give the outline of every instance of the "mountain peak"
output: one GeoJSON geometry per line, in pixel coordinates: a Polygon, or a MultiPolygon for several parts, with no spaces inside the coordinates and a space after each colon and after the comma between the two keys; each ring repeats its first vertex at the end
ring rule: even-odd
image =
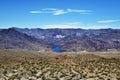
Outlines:
{"type": "Polygon", "coordinates": [[[10,28],[8,29],[4,29],[0,31],[4,32],[8,32],[6,33],[13,32],[11,33],[16,32],[18,33],[18,31],[14,28],[10,28]]]}
{"type": "Polygon", "coordinates": [[[41,51],[50,50],[45,46],[47,45],[41,42],[39,42],[41,41],[37,39],[24,33],[18,31],[14,28],[10,28],[8,29],[4,29],[1,31],[0,32],[0,49],[17,49],[30,50],[37,51],[41,51]]]}

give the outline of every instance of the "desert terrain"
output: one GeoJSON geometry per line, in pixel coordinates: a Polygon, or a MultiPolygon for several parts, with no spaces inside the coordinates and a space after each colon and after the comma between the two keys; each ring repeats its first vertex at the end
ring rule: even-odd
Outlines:
{"type": "Polygon", "coordinates": [[[80,52],[72,52],[66,53],[68,52],[62,53],[46,53],[22,51],[12,50],[0,50],[0,80],[120,80],[120,52],[80,52]]]}

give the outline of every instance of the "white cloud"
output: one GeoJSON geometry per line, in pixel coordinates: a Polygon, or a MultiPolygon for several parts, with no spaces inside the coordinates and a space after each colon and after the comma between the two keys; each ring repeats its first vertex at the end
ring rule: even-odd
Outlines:
{"type": "Polygon", "coordinates": [[[76,25],[64,25],[58,24],[55,24],[51,25],[43,25],[42,28],[45,29],[58,28],[63,29],[70,28],[79,29],[77,28],[88,29],[100,29],[113,28],[111,26],[107,25],[88,25],[90,26],[84,25],[78,25],[80,26],[76,25]]]}
{"type": "Polygon", "coordinates": [[[41,13],[41,11],[30,11],[30,13],[36,14],[37,13],[41,13]]]}
{"type": "Polygon", "coordinates": [[[49,28],[83,28],[83,25],[79,22],[70,22],[66,23],[56,24],[45,25],[44,24],[42,28],[46,28],[44,29],[49,28]]]}
{"type": "Polygon", "coordinates": [[[53,15],[57,15],[66,14],[68,12],[65,12],[65,11],[61,9],[62,10],[57,10],[53,12],[53,15]]]}
{"type": "Polygon", "coordinates": [[[79,22],[71,22],[71,23],[57,24],[43,25],[42,27],[43,29],[52,28],[63,28],[61,29],[69,28],[73,28],[78,29],[76,28],[89,29],[102,29],[109,28],[113,28],[113,26],[107,25],[101,25],[89,24],[85,25],[87,24],[83,24],[79,22]]]}
{"type": "Polygon", "coordinates": [[[93,11],[89,10],[84,10],[72,9],[67,9],[67,12],[71,12],[84,13],[89,13],[93,11]]]}
{"type": "Polygon", "coordinates": [[[35,14],[46,13],[53,13],[50,11],[43,11],[45,12],[41,11],[30,11],[30,13],[35,14]]]}
{"type": "Polygon", "coordinates": [[[96,21],[99,23],[111,23],[116,22],[120,22],[120,20],[102,20],[100,21],[96,21]]]}
{"type": "Polygon", "coordinates": [[[52,25],[43,25],[42,29],[43,27],[44,29],[51,28],[64,28],[62,29],[67,28],[81,28],[77,26],[68,25],[58,24],[54,24],[52,25]]]}
{"type": "Polygon", "coordinates": [[[35,13],[52,13],[54,15],[58,15],[70,13],[77,13],[84,14],[88,14],[92,12],[91,10],[86,10],[72,9],[63,9],[49,8],[45,8],[40,10],[35,11],[31,11],[29,12],[34,14],[35,13]]]}

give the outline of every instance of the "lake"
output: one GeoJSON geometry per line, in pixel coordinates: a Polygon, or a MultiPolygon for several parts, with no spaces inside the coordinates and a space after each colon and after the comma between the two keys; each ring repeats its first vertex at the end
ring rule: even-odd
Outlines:
{"type": "Polygon", "coordinates": [[[65,52],[65,50],[63,50],[59,47],[62,47],[60,45],[56,45],[51,49],[54,51],[60,53],[65,52]]]}

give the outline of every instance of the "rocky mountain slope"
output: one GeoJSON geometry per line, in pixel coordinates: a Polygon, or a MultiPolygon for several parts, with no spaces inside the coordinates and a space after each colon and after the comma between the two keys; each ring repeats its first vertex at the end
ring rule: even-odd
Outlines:
{"type": "MultiPolygon", "coordinates": [[[[91,29],[87,30],[83,29],[40,29],[38,28],[34,29],[30,29],[24,28],[26,29],[16,28],[11,28],[18,32],[30,37],[31,38],[27,39],[28,42],[27,43],[29,49],[31,48],[30,45],[32,43],[35,45],[33,46],[38,48],[38,43],[39,44],[40,44],[39,46],[45,46],[45,48],[50,47],[48,48],[53,49],[57,45],[59,45],[62,50],[73,52],[86,51],[115,51],[120,50],[120,30],[118,29],[91,29]],[[32,40],[33,39],[35,40],[32,40]]],[[[19,36],[20,36],[18,33],[18,36],[14,36],[12,39],[9,35],[9,39],[11,39],[10,43],[12,42],[20,42],[24,40],[25,41],[26,41],[26,38],[24,39],[24,38],[20,41],[19,40],[19,36]],[[18,40],[16,40],[14,38],[17,38],[18,40]],[[14,40],[16,41],[12,41],[14,40]]],[[[0,32],[0,36],[1,34],[3,35],[4,30],[1,30],[0,32]]],[[[3,43],[0,44],[7,44],[8,47],[8,43],[6,43],[4,39],[3,41],[5,42],[3,43]]],[[[13,36],[14,35],[17,33],[10,32],[13,36]]],[[[9,34],[9,29],[5,31],[9,34]]],[[[4,33],[4,34],[8,35],[5,33],[4,33]]],[[[26,45],[25,43],[24,46],[26,45]]],[[[2,39],[2,37],[0,38],[2,39]]],[[[18,47],[18,44],[17,45],[18,47]]]]}
{"type": "Polygon", "coordinates": [[[20,49],[25,50],[40,51],[49,51],[50,50],[46,44],[43,42],[45,41],[43,41],[39,39],[39,40],[33,37],[27,35],[27,34],[20,32],[13,28],[9,28],[11,29],[4,29],[0,31],[0,49],[20,49]]]}
{"type": "Polygon", "coordinates": [[[105,51],[116,50],[120,50],[120,30],[118,29],[95,29],[97,30],[93,29],[89,30],[79,29],[16,29],[31,36],[33,36],[39,39],[41,39],[45,41],[46,42],[53,43],[51,44],[57,45],[61,45],[61,48],[67,51],[78,51],[76,52],[81,51],[105,51]]]}

